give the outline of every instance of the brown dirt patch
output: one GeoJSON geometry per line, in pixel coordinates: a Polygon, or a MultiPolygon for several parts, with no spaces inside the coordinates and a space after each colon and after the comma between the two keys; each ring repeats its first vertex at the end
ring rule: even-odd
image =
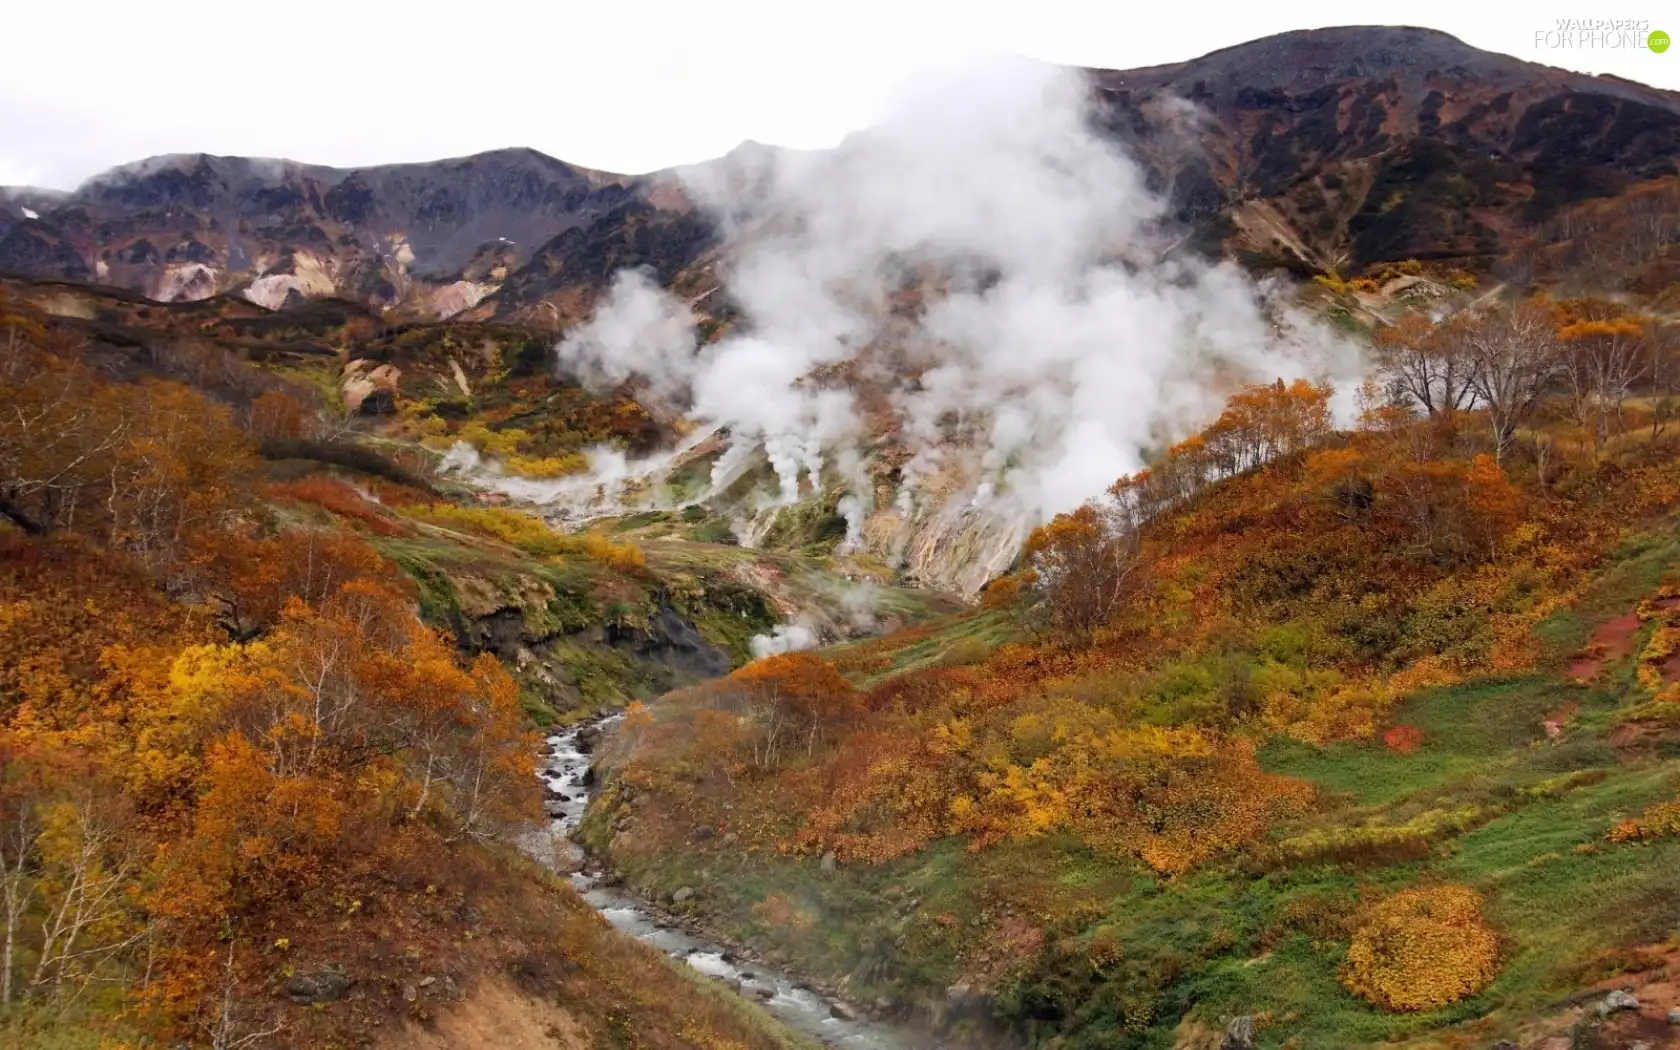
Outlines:
{"type": "Polygon", "coordinates": [[[1663,662],[1660,666],[1660,673],[1665,684],[1670,684],[1680,680],[1680,652],[1676,652],[1663,662]]]}
{"type": "Polygon", "coordinates": [[[989,987],[1005,974],[1039,951],[1044,942],[1044,931],[1031,922],[1018,916],[1007,916],[994,925],[992,933],[985,945],[966,961],[964,981],[977,987],[989,987]]]}
{"type": "Polygon", "coordinates": [[[492,977],[475,982],[462,1002],[440,1005],[434,1022],[425,1028],[411,1020],[383,1033],[375,1045],[410,1050],[584,1050],[590,1043],[586,1033],[569,1013],[555,1005],[538,1001],[524,994],[504,978],[492,977]]]}
{"type": "Polygon", "coordinates": [[[1643,1042],[1653,1050],[1680,1050],[1680,1029],[1666,1022],[1668,1011],[1680,1005],[1680,950],[1668,945],[1632,949],[1617,956],[1627,971],[1598,982],[1568,1000],[1578,1005],[1529,1029],[1530,1034],[1520,1041],[1525,1050],[1567,1050],[1573,1044],[1567,1032],[1581,1018],[1594,1016],[1594,1010],[1603,995],[1618,989],[1630,992],[1639,1002],[1639,1009],[1616,1014],[1603,1023],[1594,1046],[1627,1047],[1643,1042]]]}
{"type": "Polygon", "coordinates": [[[1680,1029],[1667,1023],[1667,1011],[1680,1005],[1680,949],[1646,948],[1629,954],[1638,957],[1639,972],[1626,973],[1599,983],[1595,988],[1604,992],[1627,988],[1639,1001],[1640,1009],[1616,1015],[1605,1024],[1605,1031],[1613,1035],[1609,1045],[1630,1046],[1643,1040],[1654,1050],[1680,1050],[1680,1029]]]}
{"type": "Polygon", "coordinates": [[[1641,725],[1629,723],[1625,723],[1615,727],[1607,736],[1606,741],[1610,746],[1617,748],[1625,748],[1634,745],[1647,735],[1641,725]]]}
{"type": "Polygon", "coordinates": [[[1636,611],[1631,611],[1597,627],[1590,636],[1587,650],[1575,658],[1570,667],[1570,676],[1580,681],[1589,681],[1598,676],[1609,662],[1624,658],[1633,652],[1634,639],[1643,624],[1636,611]]]}

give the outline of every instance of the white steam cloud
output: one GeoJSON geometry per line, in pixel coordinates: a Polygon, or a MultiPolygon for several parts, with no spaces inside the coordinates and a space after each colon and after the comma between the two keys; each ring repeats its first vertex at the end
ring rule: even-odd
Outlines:
{"type": "Polygon", "coordinates": [[[754,635],[749,642],[750,651],[755,659],[797,651],[812,649],[818,644],[818,637],[815,631],[806,624],[797,622],[775,626],[770,634],[754,635]]]}
{"type": "Polygon", "coordinates": [[[592,321],[569,334],[559,351],[562,365],[600,384],[641,373],[657,395],[687,395],[694,420],[728,433],[733,447],[717,463],[718,481],[761,451],[778,477],[777,501],[790,503],[825,477],[844,482],[848,545],[860,544],[876,502],[865,447],[890,430],[898,447],[898,489],[879,511],[901,517],[896,554],[968,544],[967,557],[994,565],[1030,524],[1074,507],[1143,465],[1143,455],[1211,421],[1232,389],[1247,382],[1358,375],[1357,354],[1322,326],[1293,315],[1280,296],[1232,266],[1167,256],[1161,200],[1146,190],[1140,167],[1089,125],[1089,86],[1077,72],[1019,60],[922,86],[879,125],[820,155],[747,149],[683,173],[684,189],[716,218],[730,245],[724,285],[744,321],[714,346],[697,347],[689,308],[637,274],[621,274],[592,321]]]}
{"type": "Polygon", "coordinates": [[[636,374],[646,378],[652,395],[665,400],[684,392],[693,375],[695,345],[694,328],[697,319],[685,304],[668,295],[640,271],[627,270],[616,273],[614,282],[590,321],[572,329],[556,350],[560,368],[576,375],[583,384],[597,388],[617,386],[636,374]]]}

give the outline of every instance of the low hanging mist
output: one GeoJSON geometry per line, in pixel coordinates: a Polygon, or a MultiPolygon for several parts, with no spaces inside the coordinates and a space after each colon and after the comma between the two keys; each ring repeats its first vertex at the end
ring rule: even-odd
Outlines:
{"type": "MultiPolygon", "coordinates": [[[[558,347],[558,367],[597,388],[639,377],[646,399],[692,420],[694,437],[726,437],[729,447],[712,465],[715,494],[763,456],[775,473],[757,497],[762,510],[843,486],[838,510],[849,521],[848,545],[868,545],[931,580],[972,590],[1009,561],[1030,526],[1088,500],[1143,464],[1145,455],[1210,422],[1231,390],[1245,383],[1302,377],[1345,379],[1358,373],[1357,354],[1327,329],[1294,312],[1283,289],[1256,282],[1235,267],[1168,253],[1175,234],[1137,164],[1090,128],[1088,85],[1073,72],[1018,60],[922,84],[880,124],[826,153],[805,155],[752,147],[678,174],[685,194],[710,214],[725,236],[720,292],[739,312],[724,337],[702,347],[690,303],[671,296],[640,272],[619,272],[592,319],[572,330],[558,347]],[[929,559],[954,548],[962,550],[962,566],[938,566],[929,559]]],[[[602,457],[596,476],[548,485],[547,495],[591,489],[637,472],[638,464],[602,457]]]]}

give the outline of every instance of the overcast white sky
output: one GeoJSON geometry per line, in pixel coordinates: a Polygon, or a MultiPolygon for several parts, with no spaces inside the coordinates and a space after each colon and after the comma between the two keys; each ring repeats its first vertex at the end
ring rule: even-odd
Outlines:
{"type": "Polygon", "coordinates": [[[1427,0],[1370,7],[1289,1],[1134,3],[1111,0],[613,0],[440,4],[378,0],[215,0],[162,4],[115,0],[25,0],[0,14],[0,183],[68,188],[112,165],[160,153],[195,152],[273,156],[344,166],[440,158],[517,144],[608,171],[639,172],[720,154],[747,138],[789,146],[821,147],[868,123],[903,82],[922,69],[1008,52],[1065,63],[1122,68],[1176,61],[1271,33],[1343,23],[1381,14],[1448,31],[1478,47],[1589,72],[1609,72],[1661,87],[1680,89],[1680,52],[1537,49],[1534,35],[1564,17],[1651,19],[1650,28],[1680,33],[1673,3],[1633,0],[1627,6],[1427,0]]]}

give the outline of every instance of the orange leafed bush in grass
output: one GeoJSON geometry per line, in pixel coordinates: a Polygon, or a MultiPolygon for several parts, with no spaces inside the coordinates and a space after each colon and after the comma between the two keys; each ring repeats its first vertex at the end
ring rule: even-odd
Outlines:
{"type": "Polygon", "coordinates": [[[1621,821],[1611,829],[1608,837],[1612,842],[1646,841],[1680,835],[1680,799],[1654,805],[1638,816],[1621,821]]]}
{"type": "Polygon", "coordinates": [[[1423,743],[1423,732],[1412,725],[1399,724],[1390,728],[1383,733],[1383,744],[1390,749],[1401,754],[1411,754],[1423,743]]]}
{"type": "Polygon", "coordinates": [[[1342,972],[1342,981],[1352,992],[1388,1010],[1404,1012],[1437,1008],[1475,994],[1491,983],[1498,969],[1499,938],[1483,921],[1480,895],[1465,886],[1443,885],[1408,889],[1382,899],[1367,910],[1353,936],[1342,972]]]}
{"type": "Polygon", "coordinates": [[[401,535],[404,529],[347,483],[322,477],[312,477],[296,481],[274,484],[268,487],[271,497],[316,505],[342,518],[360,523],[376,534],[383,536],[401,535]]]}

